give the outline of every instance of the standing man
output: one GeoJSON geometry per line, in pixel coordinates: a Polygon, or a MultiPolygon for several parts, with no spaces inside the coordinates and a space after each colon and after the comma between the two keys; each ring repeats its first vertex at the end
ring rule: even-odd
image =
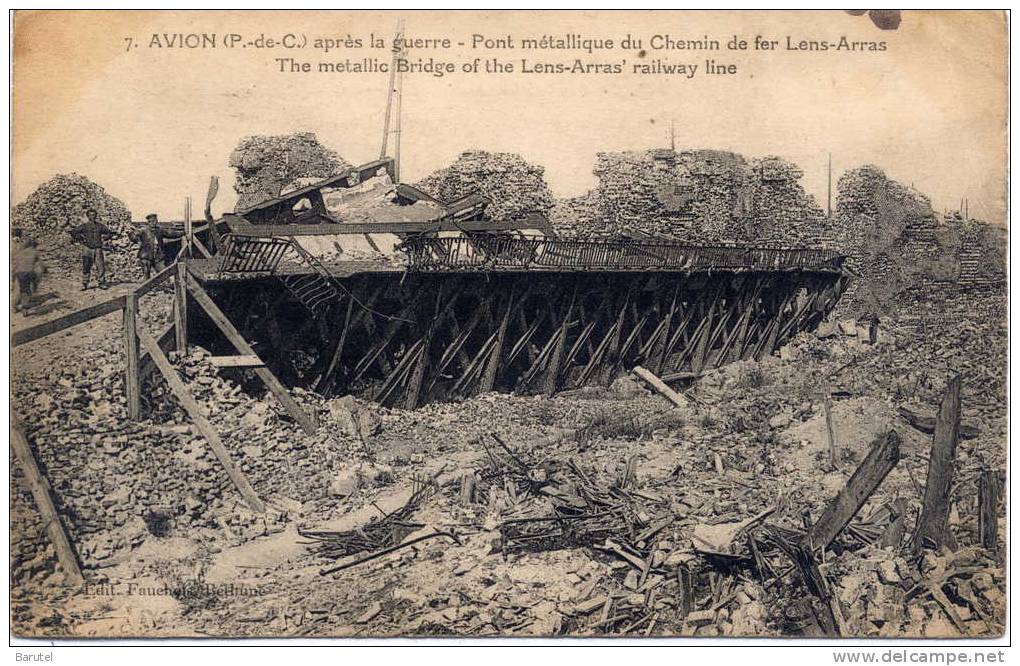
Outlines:
{"type": "Polygon", "coordinates": [[[146,216],[146,224],[137,232],[133,232],[129,234],[132,241],[139,243],[138,257],[142,266],[145,281],[151,277],[153,270],[162,270],[164,252],[162,231],[158,228],[158,217],[154,213],[146,216]]]}
{"type": "Polygon", "coordinates": [[[115,236],[113,231],[98,221],[98,215],[96,209],[89,209],[87,213],[88,221],[74,228],[71,232],[72,239],[84,246],[82,257],[83,281],[82,291],[88,290],[90,274],[94,266],[96,271],[97,283],[100,289],[107,289],[104,247],[104,241],[115,236]]]}
{"type": "Polygon", "coordinates": [[[869,330],[869,343],[873,345],[877,343],[880,324],[880,318],[874,313],[872,313],[868,320],[869,330]]]}
{"type": "Polygon", "coordinates": [[[29,238],[24,240],[12,259],[15,289],[14,311],[19,312],[27,308],[37,288],[42,275],[46,270],[34,239],[29,238]]]}

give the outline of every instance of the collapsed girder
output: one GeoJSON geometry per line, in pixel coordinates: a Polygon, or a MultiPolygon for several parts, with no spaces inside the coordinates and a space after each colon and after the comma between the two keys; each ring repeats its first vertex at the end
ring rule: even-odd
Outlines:
{"type": "Polygon", "coordinates": [[[620,372],[640,364],[665,377],[692,376],[730,361],[768,355],[796,332],[815,327],[834,306],[846,283],[843,274],[824,272],[721,272],[687,274],[664,272],[527,273],[373,273],[336,279],[344,295],[319,317],[311,317],[286,289],[273,279],[208,286],[244,335],[275,352],[262,355],[283,379],[331,394],[354,393],[386,404],[412,408],[426,401],[456,399],[492,390],[525,393],[549,393],[595,383],[607,383],[620,372]]]}

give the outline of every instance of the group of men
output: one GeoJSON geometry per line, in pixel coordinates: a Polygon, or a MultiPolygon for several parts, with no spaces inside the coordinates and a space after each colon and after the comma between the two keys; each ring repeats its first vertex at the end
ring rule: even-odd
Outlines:
{"type": "MultiPolygon", "coordinates": [[[[101,289],[107,289],[106,256],[107,242],[118,235],[99,220],[97,210],[91,209],[86,212],[86,221],[71,229],[70,234],[73,241],[81,246],[82,291],[89,289],[92,275],[96,277],[96,285],[101,289]]],[[[14,311],[19,312],[27,308],[46,269],[35,240],[31,238],[22,239],[16,234],[12,257],[12,272],[14,291],[14,311]]],[[[138,244],[137,256],[142,268],[143,280],[148,280],[154,272],[162,269],[164,258],[164,240],[166,236],[158,225],[157,214],[148,214],[145,222],[136,229],[129,229],[128,234],[131,241],[138,244]]]]}

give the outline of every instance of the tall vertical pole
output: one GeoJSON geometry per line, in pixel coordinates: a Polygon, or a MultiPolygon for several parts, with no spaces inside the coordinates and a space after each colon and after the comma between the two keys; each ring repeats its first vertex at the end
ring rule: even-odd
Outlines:
{"type": "MultiPolygon", "coordinates": [[[[394,146],[394,182],[400,182],[401,148],[402,100],[403,70],[397,73],[395,113],[394,146]]],[[[403,61],[405,55],[402,47],[395,53],[396,61],[403,61]]]]}
{"type": "Polygon", "coordinates": [[[828,158],[828,179],[827,202],[827,215],[828,219],[831,219],[832,209],[832,156],[830,151],[828,158]]]}
{"type": "Polygon", "coordinates": [[[393,45],[393,56],[390,67],[390,74],[387,95],[387,101],[384,119],[384,123],[382,143],[380,154],[380,159],[385,158],[387,155],[391,115],[394,94],[397,86],[397,78],[398,60],[400,56],[400,41],[403,37],[404,23],[403,19],[398,21],[396,36],[393,45]]]}
{"type": "Polygon", "coordinates": [[[125,373],[125,389],[128,413],[129,419],[137,421],[141,416],[141,379],[139,369],[139,344],[137,336],[137,322],[138,298],[136,294],[130,293],[126,295],[125,306],[123,313],[123,326],[126,364],[125,373]]]}
{"type": "Polygon", "coordinates": [[[186,197],[185,204],[185,210],[184,214],[185,220],[185,230],[186,252],[186,256],[191,257],[193,242],[193,233],[191,215],[191,201],[190,197],[186,197]]]}
{"type": "Polygon", "coordinates": [[[187,353],[187,329],[188,317],[187,313],[186,262],[179,259],[176,265],[174,309],[175,343],[176,350],[181,353],[187,353]]]}

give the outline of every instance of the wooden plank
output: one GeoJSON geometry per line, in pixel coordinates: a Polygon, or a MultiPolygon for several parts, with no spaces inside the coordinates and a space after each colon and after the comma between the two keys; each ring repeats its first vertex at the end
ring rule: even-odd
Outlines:
{"type": "Polygon", "coordinates": [[[610,376],[615,376],[619,371],[627,362],[628,355],[633,345],[640,340],[640,334],[648,320],[647,314],[636,320],[636,324],[627,337],[619,352],[619,354],[613,365],[610,376]]]}
{"type": "Polygon", "coordinates": [[[724,357],[725,349],[720,349],[718,353],[713,355],[713,351],[721,336],[733,315],[739,307],[738,303],[730,301],[735,299],[726,298],[726,307],[710,336],[707,347],[706,364],[709,358],[713,359],[711,366],[716,367],[722,364],[724,357]]]}
{"type": "Polygon", "coordinates": [[[628,283],[627,291],[618,296],[618,302],[619,310],[608,340],[608,346],[605,353],[605,357],[599,379],[600,384],[608,386],[611,382],[615,373],[620,356],[622,332],[626,322],[627,309],[629,304],[633,287],[628,283]]]}
{"type": "Polygon", "coordinates": [[[899,549],[904,532],[904,526],[907,509],[907,503],[905,498],[899,497],[894,500],[891,507],[892,515],[890,522],[883,532],[882,538],[880,543],[882,548],[888,548],[899,549]]]}
{"type": "Polygon", "coordinates": [[[332,383],[331,378],[340,360],[350,330],[352,319],[353,309],[355,301],[354,297],[349,295],[343,326],[336,345],[331,355],[329,363],[326,370],[320,377],[316,384],[317,389],[329,388],[332,383]]]}
{"type": "MultiPolygon", "coordinates": [[[[258,356],[248,343],[190,274],[184,273],[187,290],[226,337],[242,355],[258,356]]],[[[317,427],[314,419],[302,410],[275,376],[268,368],[263,366],[253,368],[256,374],[285,409],[307,434],[313,434],[317,427]]]]}
{"type": "Polygon", "coordinates": [[[859,511],[863,505],[897,463],[900,456],[898,433],[891,430],[874,441],[868,455],[837,495],[826,507],[817,521],[808,532],[808,542],[812,551],[825,549],[859,511]]]}
{"type": "Polygon", "coordinates": [[[383,383],[375,395],[375,400],[381,404],[386,404],[391,393],[400,383],[406,383],[409,374],[413,365],[419,361],[419,352],[422,346],[423,340],[419,338],[406,352],[383,383]]]}
{"type": "Polygon", "coordinates": [[[771,355],[775,349],[776,342],[779,329],[782,325],[785,312],[790,303],[795,297],[796,293],[796,289],[789,289],[786,295],[779,303],[778,308],[770,319],[755,350],[754,357],[759,360],[764,356],[771,355]]]}
{"type": "Polygon", "coordinates": [[[511,315],[514,310],[514,289],[512,284],[507,298],[504,315],[500,321],[495,341],[481,378],[479,390],[480,393],[492,391],[500,364],[502,352],[511,315]]]}
{"type": "MultiPolygon", "coordinates": [[[[777,340],[777,346],[786,340],[788,335],[795,332],[800,329],[802,325],[809,318],[813,311],[815,302],[818,300],[821,291],[815,290],[810,293],[806,299],[787,321],[780,330],[777,340]]],[[[795,287],[795,293],[798,292],[801,287],[795,287]]]]}
{"type": "Polygon", "coordinates": [[[39,324],[13,332],[11,344],[13,348],[87,322],[99,317],[121,310],[125,307],[126,296],[119,296],[39,324]]]}
{"type": "Polygon", "coordinates": [[[724,344],[723,353],[728,355],[728,360],[733,361],[740,359],[744,348],[744,343],[747,338],[749,326],[752,316],[756,309],[760,293],[765,283],[765,277],[760,277],[756,282],[755,287],[745,300],[743,306],[743,310],[739,319],[732,332],[724,344]]]}
{"type": "Polygon", "coordinates": [[[178,352],[186,353],[187,347],[187,266],[185,262],[177,261],[176,266],[174,309],[175,347],[178,352]]]}
{"type": "MultiPolygon", "coordinates": [[[[926,434],[935,434],[936,416],[932,414],[927,414],[920,411],[914,406],[910,405],[901,405],[898,409],[899,415],[914,428],[926,434]]],[[[980,429],[973,424],[961,421],[959,428],[959,437],[966,440],[976,438],[980,433],[980,429]]]]}
{"type": "MultiPolygon", "coordinates": [[[[426,391],[430,393],[437,383],[441,380],[448,366],[455,358],[459,358],[463,367],[468,367],[472,359],[463,351],[463,347],[474,331],[481,319],[481,309],[476,309],[463,330],[461,330],[455,316],[450,316],[451,326],[454,336],[452,340],[443,352],[433,374],[432,379],[426,391]]],[[[458,381],[455,385],[459,385],[458,381]]]]}
{"type": "Polygon", "coordinates": [[[191,242],[193,246],[198,248],[201,253],[208,259],[212,258],[212,254],[204,245],[196,235],[192,235],[191,242]]]}
{"type": "MultiPolygon", "coordinates": [[[[515,386],[515,390],[521,390],[527,388],[534,380],[543,367],[547,366],[547,360],[562,334],[562,328],[557,326],[554,331],[527,370],[518,380],[515,386]]],[[[549,318],[555,323],[555,312],[551,304],[549,307],[549,318]]]]}
{"type": "Polygon", "coordinates": [[[421,389],[428,363],[433,328],[431,324],[426,334],[419,342],[420,346],[414,364],[414,368],[408,381],[407,390],[405,400],[405,409],[415,409],[419,404],[421,389]]]}
{"type": "Polygon", "coordinates": [[[333,354],[329,359],[329,366],[316,383],[315,389],[324,395],[333,395],[337,377],[334,373],[340,364],[347,342],[355,328],[363,321],[366,333],[369,338],[375,335],[375,323],[372,308],[379,296],[386,288],[386,284],[380,284],[368,297],[366,301],[358,301],[353,292],[348,291],[347,313],[344,318],[344,328],[333,354]],[[355,305],[359,306],[357,311],[353,310],[355,305]]]}
{"type": "Polygon", "coordinates": [[[191,249],[194,236],[193,235],[193,230],[191,216],[191,202],[190,197],[186,197],[185,202],[185,218],[184,222],[185,226],[185,232],[186,246],[188,249],[187,254],[189,258],[193,255],[191,249]]]}
{"type": "Polygon", "coordinates": [[[960,401],[961,375],[957,374],[949,380],[936,420],[935,431],[929,459],[928,472],[923,503],[914,534],[913,548],[916,553],[927,546],[939,550],[944,546],[954,546],[948,523],[951,490],[959,432],[961,405],[960,401]]]}
{"type": "MultiPolygon", "coordinates": [[[[654,348],[658,345],[659,341],[665,339],[664,329],[668,328],[668,322],[664,319],[658,319],[658,323],[653,329],[651,334],[647,340],[643,343],[638,352],[638,358],[642,360],[652,358],[654,348]]],[[[652,317],[658,318],[661,313],[658,307],[652,308],[652,317]]]]}
{"type": "MultiPolygon", "coordinates": [[[[519,326],[520,336],[511,348],[505,363],[509,368],[516,360],[519,355],[523,352],[527,358],[529,363],[534,362],[538,354],[532,350],[532,339],[535,334],[548,315],[548,314],[543,308],[535,319],[529,326],[522,308],[518,310],[517,315],[519,326]]],[[[520,303],[523,307],[524,302],[520,303]]]]}
{"type": "Polygon", "coordinates": [[[691,360],[691,371],[700,373],[704,368],[708,353],[710,350],[708,344],[710,338],[713,330],[713,324],[716,301],[718,297],[718,292],[710,303],[702,321],[702,328],[697,340],[691,360]]]}
{"type": "Polygon", "coordinates": [[[128,418],[135,421],[141,419],[141,383],[139,349],[137,333],[138,296],[134,294],[127,294],[123,316],[123,329],[126,365],[125,370],[125,395],[127,404],[128,418]]]}
{"type": "Polygon", "coordinates": [[[459,394],[464,394],[469,385],[482,375],[484,368],[483,361],[488,358],[490,352],[495,343],[498,331],[493,331],[485,340],[473,358],[467,366],[453,387],[452,393],[459,394]]]}
{"type": "Polygon", "coordinates": [[[177,272],[176,262],[166,267],[141,285],[133,292],[135,296],[140,297],[148,293],[168,280],[177,272]]]}
{"type": "MultiPolygon", "coordinates": [[[[175,323],[171,323],[156,339],[159,346],[165,353],[173,348],[175,337],[175,323]]],[[[140,354],[139,367],[140,377],[144,380],[155,368],[154,364],[148,352],[142,349],[140,354]]]]}
{"type": "Polygon", "coordinates": [[[833,595],[827,579],[819,568],[813,552],[809,545],[793,544],[789,554],[793,562],[800,570],[801,576],[809,592],[819,600],[821,609],[816,614],[820,627],[825,635],[836,637],[846,635],[845,621],[838,599],[833,595]]]}
{"type": "Polygon", "coordinates": [[[265,506],[253,489],[242,471],[236,466],[211,423],[203,416],[201,408],[195,400],[155,340],[145,330],[138,330],[138,337],[143,347],[148,351],[156,366],[167,381],[168,386],[199,431],[208,442],[210,447],[229,477],[244,499],[246,503],[253,511],[260,513],[265,512],[265,506]]]}
{"type": "Polygon", "coordinates": [[[55,506],[48,481],[39,468],[26,437],[20,425],[12,418],[10,442],[22,469],[49,538],[55,549],[59,563],[69,583],[74,587],[81,587],[85,581],[75,552],[67,535],[55,506]]]}
{"type": "Polygon", "coordinates": [[[570,301],[565,308],[561,325],[559,329],[559,334],[552,352],[546,371],[544,390],[547,395],[553,395],[559,386],[561,367],[568,331],[571,316],[576,296],[576,287],[570,301]]]}
{"type": "MultiPolygon", "coordinates": [[[[590,345],[590,337],[598,322],[598,319],[601,309],[593,315],[591,319],[582,329],[567,353],[563,362],[564,368],[570,368],[581,349],[586,343],[590,345]]],[[[587,315],[583,307],[579,307],[578,323],[582,323],[587,315]]]]}
{"type": "Polygon", "coordinates": [[[414,367],[408,380],[405,396],[405,409],[415,409],[419,404],[421,390],[429,363],[430,350],[435,329],[446,317],[451,311],[460,293],[454,292],[448,302],[444,304],[443,299],[445,284],[441,284],[437,291],[434,318],[427,323],[425,333],[415,345],[419,346],[417,357],[414,362],[414,367]]]}
{"type": "Polygon", "coordinates": [[[396,234],[417,233],[425,231],[503,231],[541,228],[538,220],[527,219],[515,220],[457,220],[448,218],[425,222],[344,222],[341,226],[335,223],[305,224],[283,224],[279,225],[263,224],[252,225],[235,216],[228,223],[231,232],[239,236],[256,237],[324,235],[328,236],[371,233],[392,233],[396,234]]]}
{"type": "Polygon", "coordinates": [[[998,474],[990,469],[983,469],[979,478],[979,537],[982,547],[990,551],[995,551],[997,547],[998,508],[1001,491],[1001,486],[998,474]]]}
{"type": "Polygon", "coordinates": [[[695,309],[692,305],[683,308],[683,314],[676,326],[673,327],[673,332],[667,345],[665,351],[663,371],[660,371],[660,376],[666,370],[670,369],[675,370],[679,368],[683,360],[684,353],[675,353],[682,340],[688,345],[686,331],[695,309]]]}
{"type": "Polygon", "coordinates": [[[651,352],[650,361],[654,372],[661,373],[664,366],[673,331],[673,321],[676,315],[678,299],[680,291],[679,282],[674,290],[670,307],[666,318],[664,322],[664,327],[661,335],[655,346],[651,352]]]}
{"type": "Polygon", "coordinates": [[[833,470],[838,470],[838,454],[835,427],[831,409],[831,395],[827,390],[823,396],[823,406],[827,432],[827,439],[831,466],[833,470]]]}
{"type": "Polygon", "coordinates": [[[588,382],[601,363],[604,374],[609,364],[602,363],[607,351],[614,342],[619,345],[621,323],[617,318],[612,316],[613,308],[607,310],[607,319],[609,326],[606,332],[590,354],[588,362],[583,369],[577,379],[576,386],[581,386],[588,382]]]}
{"type": "Polygon", "coordinates": [[[636,375],[659,393],[665,397],[671,402],[678,407],[688,407],[688,402],[684,397],[674,391],[652,372],[640,366],[636,366],[633,371],[636,375]]]}
{"type": "MultiPolygon", "coordinates": [[[[393,339],[401,327],[411,322],[407,319],[416,309],[417,301],[413,300],[401,309],[396,316],[391,318],[386,330],[375,346],[370,348],[355,365],[352,371],[351,382],[357,382],[362,376],[382,354],[393,339]]],[[[382,371],[387,372],[385,366],[382,371]]]]}
{"type": "Polygon", "coordinates": [[[265,365],[259,357],[254,355],[232,355],[230,356],[215,356],[208,359],[212,365],[220,368],[241,367],[246,367],[250,368],[259,367],[264,367],[265,365]]]}

